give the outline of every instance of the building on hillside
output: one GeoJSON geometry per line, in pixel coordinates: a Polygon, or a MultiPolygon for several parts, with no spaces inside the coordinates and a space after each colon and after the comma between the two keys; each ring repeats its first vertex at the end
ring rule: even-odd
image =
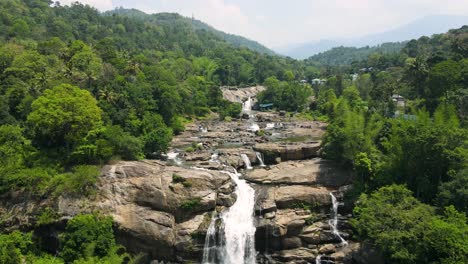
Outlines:
{"type": "Polygon", "coordinates": [[[322,85],[326,83],[326,80],[324,79],[320,79],[316,78],[318,79],[313,79],[311,83],[314,85],[322,85]]]}
{"type": "Polygon", "coordinates": [[[406,99],[402,96],[398,94],[393,94],[392,97],[392,101],[396,103],[397,108],[405,108],[406,106],[406,99]]]}
{"type": "Polygon", "coordinates": [[[268,103],[266,104],[259,104],[260,111],[264,111],[271,110],[273,107],[273,103],[268,103]]]}

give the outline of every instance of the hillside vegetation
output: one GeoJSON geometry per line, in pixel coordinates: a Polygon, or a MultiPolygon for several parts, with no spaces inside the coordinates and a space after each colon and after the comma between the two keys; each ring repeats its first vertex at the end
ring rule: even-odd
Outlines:
{"type": "MultiPolygon", "coordinates": [[[[362,50],[346,49],[334,62],[327,59],[300,61],[269,54],[241,38],[226,36],[199,22],[173,14],[146,15],[134,10],[118,10],[104,14],[88,6],[76,3],[68,7],[53,5],[47,0],[2,0],[0,5],[0,199],[6,203],[19,198],[40,205],[59,197],[94,196],[101,166],[119,160],[136,160],[159,157],[167,150],[173,136],[184,131],[186,122],[215,113],[223,120],[240,117],[241,105],[224,100],[219,87],[264,84],[267,90],[258,95],[259,103],[273,103],[273,108],[307,119],[328,121],[329,125],[322,143],[322,155],[355,172],[356,177],[349,200],[356,203],[353,225],[359,239],[373,245],[392,263],[468,263],[468,192],[468,27],[407,42],[399,52],[399,45],[362,50]],[[405,101],[398,104],[391,99],[397,93],[405,101]],[[317,77],[324,82],[310,84],[317,77]]],[[[54,209],[45,206],[38,212],[30,213],[34,224],[15,231],[8,223],[14,216],[1,213],[0,218],[0,263],[130,263],[136,260],[119,247],[114,237],[111,218],[96,213],[77,216],[62,225],[59,252],[47,252],[47,241],[40,241],[36,233],[43,226],[60,220],[54,209]]]]}

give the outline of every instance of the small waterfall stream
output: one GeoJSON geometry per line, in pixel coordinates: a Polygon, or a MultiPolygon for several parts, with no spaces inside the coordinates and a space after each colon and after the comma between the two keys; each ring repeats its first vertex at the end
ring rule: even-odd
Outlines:
{"type": "Polygon", "coordinates": [[[259,161],[261,167],[265,167],[266,165],[264,163],[263,156],[262,158],[262,153],[258,152],[256,152],[256,156],[259,161]]]}
{"type": "MultiPolygon", "coordinates": [[[[348,242],[340,235],[338,228],[338,209],[339,203],[336,198],[332,191],[329,194],[332,200],[331,217],[328,222],[329,224],[332,229],[333,234],[340,239],[340,242],[341,246],[347,246],[348,242]]],[[[333,264],[335,262],[326,259],[322,260],[323,255],[318,255],[315,260],[315,264],[325,264],[329,263],[333,264]]]]}
{"type": "Polygon", "coordinates": [[[245,154],[241,154],[241,157],[245,165],[245,169],[250,170],[254,168],[252,167],[251,164],[249,157],[245,154]]]}
{"type": "Polygon", "coordinates": [[[182,161],[183,162],[181,158],[179,157],[179,153],[177,152],[170,152],[168,153],[167,154],[167,159],[170,160],[174,161],[177,166],[178,164],[178,166],[182,165],[182,161]]]}
{"type": "Polygon", "coordinates": [[[206,236],[205,241],[203,259],[202,263],[209,264],[215,263],[230,264],[252,264],[256,263],[255,241],[254,208],[255,199],[254,197],[255,191],[249,186],[245,180],[239,179],[239,173],[235,172],[221,171],[227,173],[237,185],[236,191],[237,199],[235,203],[218,217],[213,217],[206,236]]]}
{"type": "Polygon", "coordinates": [[[251,110],[252,112],[252,105],[253,99],[252,101],[251,97],[247,97],[249,98],[243,103],[242,107],[242,111],[246,113],[250,112],[251,110]]]}
{"type": "Polygon", "coordinates": [[[333,193],[333,192],[328,193],[330,194],[332,201],[332,207],[331,218],[329,221],[329,225],[331,226],[333,234],[339,238],[341,242],[342,245],[345,246],[348,244],[346,240],[339,234],[338,227],[338,208],[339,204],[336,198],[333,193]]]}
{"type": "MultiPolygon", "coordinates": [[[[234,172],[225,170],[221,172],[229,175],[236,185],[235,193],[237,197],[236,202],[230,207],[220,214],[214,213],[205,238],[202,263],[207,264],[256,264],[255,235],[256,229],[254,219],[255,192],[245,180],[238,178],[241,176],[234,168],[230,167],[234,172]]],[[[254,116],[250,114],[252,110],[252,100],[250,96],[243,104],[242,111],[249,115],[250,128],[247,130],[255,132],[261,128],[253,121],[254,116]]],[[[245,169],[249,170],[253,169],[249,157],[245,154],[240,154],[245,165],[245,169]]],[[[213,153],[209,162],[219,162],[217,154],[213,153]]]]}

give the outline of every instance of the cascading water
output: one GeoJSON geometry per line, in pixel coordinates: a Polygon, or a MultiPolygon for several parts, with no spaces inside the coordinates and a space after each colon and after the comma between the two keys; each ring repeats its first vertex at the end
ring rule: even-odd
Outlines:
{"type": "Polygon", "coordinates": [[[213,263],[232,264],[252,264],[256,263],[255,241],[254,208],[255,199],[254,197],[255,191],[243,180],[239,179],[239,175],[237,172],[221,171],[224,173],[229,174],[232,179],[237,185],[236,191],[237,199],[233,206],[232,206],[220,215],[219,218],[213,217],[206,236],[205,241],[203,259],[202,263],[209,264],[213,263]],[[222,221],[217,231],[217,221],[222,221]]]}
{"type": "Polygon", "coordinates": [[[214,163],[218,163],[218,164],[220,163],[219,158],[219,154],[215,152],[211,155],[210,161],[209,159],[209,162],[214,163]]]}
{"type": "Polygon", "coordinates": [[[182,164],[182,160],[179,156],[179,153],[177,152],[170,152],[168,153],[167,154],[167,159],[169,160],[173,160],[176,164],[176,165],[180,166],[182,164]]]}
{"type": "Polygon", "coordinates": [[[265,167],[266,165],[264,163],[263,156],[262,158],[262,153],[258,152],[256,152],[256,156],[259,161],[261,167],[265,167]]]}
{"type": "Polygon", "coordinates": [[[248,129],[248,131],[255,132],[259,131],[260,129],[259,125],[254,122],[252,122],[252,123],[248,129]]]}
{"type": "Polygon", "coordinates": [[[252,110],[252,101],[251,97],[247,97],[249,98],[243,103],[243,106],[242,111],[245,113],[251,112],[252,110]]]}
{"type": "Polygon", "coordinates": [[[345,246],[348,244],[346,240],[339,234],[338,227],[338,206],[339,204],[336,198],[333,193],[333,192],[328,193],[330,194],[332,201],[332,207],[331,218],[329,221],[329,225],[331,226],[333,234],[339,238],[341,242],[342,245],[345,246]]]}
{"type": "Polygon", "coordinates": [[[253,169],[251,165],[251,163],[249,157],[245,154],[241,154],[241,157],[245,165],[245,169],[249,170],[253,169]]]}
{"type": "MultiPolygon", "coordinates": [[[[347,246],[348,242],[339,234],[338,225],[338,208],[339,204],[336,198],[333,193],[334,192],[330,192],[329,195],[331,196],[332,204],[331,213],[331,217],[328,222],[331,228],[334,235],[340,239],[340,244],[343,246],[347,246]]],[[[317,255],[315,262],[317,264],[325,264],[329,263],[333,264],[334,262],[330,260],[326,259],[322,259],[323,255],[317,255]]]]}

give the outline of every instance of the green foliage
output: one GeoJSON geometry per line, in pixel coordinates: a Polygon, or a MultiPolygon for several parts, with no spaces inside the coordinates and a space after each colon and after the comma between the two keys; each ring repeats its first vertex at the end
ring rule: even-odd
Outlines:
{"type": "Polygon", "coordinates": [[[192,187],[192,183],[185,178],[179,175],[174,173],[172,176],[172,182],[178,184],[176,183],[181,183],[184,187],[188,188],[192,187]]]}
{"type": "Polygon", "coordinates": [[[441,216],[433,217],[429,223],[428,229],[425,235],[424,242],[427,243],[430,249],[428,252],[430,259],[440,261],[440,263],[466,263],[468,260],[468,227],[466,214],[458,212],[453,206],[445,208],[444,214],[441,216]]]}
{"type": "Polygon", "coordinates": [[[54,210],[47,206],[39,216],[37,220],[37,225],[45,225],[53,223],[58,219],[58,214],[54,210]]]}
{"type": "Polygon", "coordinates": [[[352,221],[352,225],[356,228],[361,238],[370,241],[382,250],[387,257],[394,263],[464,263],[468,258],[467,236],[468,228],[465,215],[456,211],[453,207],[446,210],[445,216],[441,217],[436,215],[431,207],[420,202],[404,186],[392,185],[378,190],[370,195],[362,194],[354,210],[355,217],[352,221]]]}
{"type": "Polygon", "coordinates": [[[31,249],[33,243],[32,240],[32,233],[23,234],[17,231],[9,234],[0,234],[0,264],[18,264],[22,263],[23,258],[31,249]]]}
{"type": "Polygon", "coordinates": [[[308,108],[309,99],[313,93],[312,88],[308,85],[299,83],[294,81],[294,76],[291,71],[287,71],[285,74],[286,81],[280,81],[275,77],[271,77],[265,80],[264,84],[267,89],[259,94],[258,95],[258,99],[261,104],[273,103],[274,107],[280,110],[293,111],[300,112],[308,108]]]}
{"type": "Polygon", "coordinates": [[[232,103],[228,101],[224,100],[223,104],[224,104],[219,110],[218,112],[220,117],[220,120],[224,120],[227,118],[238,118],[240,115],[242,111],[242,105],[238,103],[232,103]]]}
{"type": "Polygon", "coordinates": [[[121,127],[117,126],[112,126],[105,129],[104,135],[105,139],[109,142],[113,149],[115,154],[119,156],[125,160],[139,160],[144,157],[143,150],[143,143],[140,139],[133,136],[129,133],[124,131],[121,127]]]}
{"type": "Polygon", "coordinates": [[[201,199],[199,198],[195,198],[184,201],[180,206],[180,208],[186,210],[192,210],[196,208],[200,205],[201,201],[201,199]]]}
{"type": "Polygon", "coordinates": [[[101,216],[97,214],[90,214],[86,215],[79,215],[68,221],[65,231],[61,239],[63,247],[60,254],[63,259],[68,263],[81,259],[87,259],[95,257],[102,258],[110,255],[115,252],[116,245],[112,228],[112,218],[101,216]]]}
{"type": "Polygon", "coordinates": [[[87,135],[88,132],[98,127],[101,123],[101,111],[97,105],[96,101],[89,92],[82,90],[74,86],[64,84],[45,91],[43,95],[33,102],[32,107],[32,111],[28,116],[28,122],[31,126],[35,134],[35,138],[41,145],[46,146],[52,144],[56,146],[74,145],[87,135]]]}
{"type": "Polygon", "coordinates": [[[52,185],[56,185],[55,194],[58,195],[62,194],[81,195],[89,195],[94,193],[95,185],[100,174],[100,168],[95,166],[84,165],[80,165],[73,168],[71,172],[59,175],[55,177],[52,181],[52,185]]]}
{"type": "Polygon", "coordinates": [[[150,132],[143,137],[144,145],[144,150],[146,157],[150,157],[159,155],[167,150],[172,139],[173,134],[172,129],[165,127],[160,127],[150,132]]]}
{"type": "MultiPolygon", "coordinates": [[[[386,43],[376,46],[370,47],[368,46],[360,48],[348,47],[337,47],[313,56],[308,59],[310,61],[319,62],[322,64],[332,66],[348,65],[352,63],[357,61],[361,61],[366,59],[372,54],[381,54],[390,55],[397,54],[405,46],[405,42],[397,42],[393,43],[386,43]]],[[[379,63],[386,63],[383,61],[379,63]]]]}
{"type": "Polygon", "coordinates": [[[456,207],[458,211],[464,212],[468,215],[468,189],[465,187],[468,186],[468,168],[460,171],[456,174],[451,177],[450,180],[441,184],[438,189],[437,200],[437,204],[441,207],[452,205],[456,207]]]}

